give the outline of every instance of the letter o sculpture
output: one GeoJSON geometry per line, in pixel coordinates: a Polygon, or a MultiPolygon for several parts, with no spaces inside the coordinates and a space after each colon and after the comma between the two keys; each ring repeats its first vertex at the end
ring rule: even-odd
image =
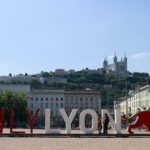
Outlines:
{"type": "Polygon", "coordinates": [[[95,132],[97,130],[97,126],[98,120],[96,112],[91,109],[87,109],[83,111],[82,111],[80,115],[80,131],[81,129],[84,133],[88,134],[91,134],[95,132]],[[85,118],[87,114],[91,115],[92,119],[92,127],[90,128],[86,128],[85,125],[85,118]]]}

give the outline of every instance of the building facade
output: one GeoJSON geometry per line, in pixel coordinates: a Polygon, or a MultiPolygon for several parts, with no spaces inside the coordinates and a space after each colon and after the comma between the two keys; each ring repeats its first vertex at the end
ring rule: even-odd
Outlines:
{"type": "Polygon", "coordinates": [[[63,69],[56,69],[55,72],[56,75],[62,76],[68,74],[68,72],[63,69]]]}
{"type": "Polygon", "coordinates": [[[116,104],[119,104],[120,105],[121,111],[122,113],[126,114],[128,110],[128,114],[134,114],[138,112],[139,111],[145,110],[149,110],[150,108],[150,85],[146,85],[146,86],[140,88],[135,90],[136,91],[130,91],[127,99],[127,102],[125,98],[121,100],[121,101],[116,104]]]}
{"type": "Polygon", "coordinates": [[[27,99],[28,107],[32,114],[34,114],[37,109],[40,108],[40,117],[44,117],[45,113],[44,114],[45,109],[51,109],[51,116],[56,118],[59,117],[60,117],[59,109],[65,109],[68,115],[71,113],[72,109],[79,109],[79,112],[83,111],[82,110],[90,108],[94,110],[98,113],[102,112],[101,111],[101,98],[100,93],[96,92],[86,91],[66,92],[62,90],[33,90],[35,91],[31,91],[31,92],[27,99]]]}
{"type": "Polygon", "coordinates": [[[65,111],[66,109],[69,114],[71,114],[69,113],[73,110],[71,109],[79,109],[79,112],[83,111],[82,110],[90,108],[91,109],[95,110],[98,113],[96,114],[100,114],[101,110],[101,97],[99,92],[85,91],[78,91],[74,92],[72,91],[68,91],[70,92],[65,92],[65,111]]]}
{"type": "Polygon", "coordinates": [[[66,78],[56,77],[40,77],[40,81],[42,84],[46,83],[50,84],[51,83],[67,83],[67,79],[66,78]]]}
{"type": "Polygon", "coordinates": [[[54,118],[58,118],[61,116],[59,110],[60,109],[65,109],[66,112],[69,116],[73,108],[74,109],[78,109],[78,113],[79,113],[85,109],[92,109],[96,111],[99,115],[101,111],[101,96],[99,92],[94,92],[88,89],[89,90],[81,91],[74,91],[54,90],[32,90],[30,89],[30,85],[22,84],[0,84],[0,90],[9,90],[13,92],[22,92],[26,94],[26,96],[28,108],[30,111],[32,116],[37,111],[35,110],[40,109],[39,117],[42,118],[44,118],[45,114],[45,109],[50,109],[51,111],[51,116],[54,118]]]}
{"type": "Polygon", "coordinates": [[[28,94],[27,101],[28,107],[31,112],[32,116],[38,108],[40,109],[40,113],[39,115],[40,117],[44,117],[45,115],[45,109],[51,109],[51,115],[54,117],[58,117],[59,115],[58,109],[59,111],[59,109],[63,109],[64,107],[64,91],[62,90],[32,90],[29,95],[28,94]]]}
{"type": "Polygon", "coordinates": [[[113,64],[108,64],[108,60],[106,58],[103,63],[103,67],[104,71],[108,74],[119,75],[126,75],[127,71],[127,58],[125,55],[124,58],[121,58],[121,61],[118,61],[118,59],[116,55],[113,57],[113,64]]]}

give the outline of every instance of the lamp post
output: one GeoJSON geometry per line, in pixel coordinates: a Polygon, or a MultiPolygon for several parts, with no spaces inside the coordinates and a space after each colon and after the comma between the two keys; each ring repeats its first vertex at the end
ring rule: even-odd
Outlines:
{"type": "Polygon", "coordinates": [[[126,116],[128,116],[128,97],[127,94],[128,96],[127,89],[127,74],[126,76],[126,116]]]}
{"type": "Polygon", "coordinates": [[[107,91],[105,92],[107,92],[106,99],[107,100],[106,103],[106,108],[108,109],[109,108],[108,105],[108,91],[111,87],[112,89],[112,85],[107,84],[109,85],[104,85],[104,89],[105,87],[107,91]]]}

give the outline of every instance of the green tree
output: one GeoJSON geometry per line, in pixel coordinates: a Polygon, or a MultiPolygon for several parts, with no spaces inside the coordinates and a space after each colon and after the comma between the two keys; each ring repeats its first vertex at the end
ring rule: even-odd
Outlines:
{"type": "Polygon", "coordinates": [[[24,111],[24,110],[27,106],[26,97],[24,93],[18,92],[17,93],[15,92],[0,90],[0,108],[4,108],[5,112],[4,118],[5,124],[9,125],[9,114],[10,108],[13,108],[14,110],[14,122],[18,124],[19,123],[25,123],[26,121],[26,117],[24,111]]]}
{"type": "Polygon", "coordinates": [[[35,79],[31,80],[31,81],[30,85],[31,83],[31,88],[34,89],[42,89],[42,83],[39,81],[35,79]]]}

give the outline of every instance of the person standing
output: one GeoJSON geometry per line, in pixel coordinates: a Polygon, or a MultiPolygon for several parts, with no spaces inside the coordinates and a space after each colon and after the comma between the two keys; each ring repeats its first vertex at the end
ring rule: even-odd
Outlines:
{"type": "Polygon", "coordinates": [[[108,128],[109,122],[110,120],[108,115],[106,114],[105,113],[104,124],[104,128],[103,132],[104,134],[108,134],[108,128]]]}
{"type": "Polygon", "coordinates": [[[98,131],[100,135],[101,133],[102,127],[101,116],[100,114],[98,117],[98,131]]]}

